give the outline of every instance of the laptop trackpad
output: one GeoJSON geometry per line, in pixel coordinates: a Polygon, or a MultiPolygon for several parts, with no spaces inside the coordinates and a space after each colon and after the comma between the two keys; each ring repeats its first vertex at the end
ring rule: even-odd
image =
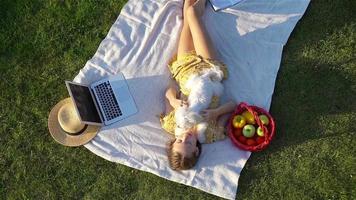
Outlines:
{"type": "Polygon", "coordinates": [[[130,94],[128,89],[126,89],[128,88],[124,86],[122,87],[121,87],[115,90],[115,94],[119,103],[122,102],[124,102],[130,99],[130,94]]]}

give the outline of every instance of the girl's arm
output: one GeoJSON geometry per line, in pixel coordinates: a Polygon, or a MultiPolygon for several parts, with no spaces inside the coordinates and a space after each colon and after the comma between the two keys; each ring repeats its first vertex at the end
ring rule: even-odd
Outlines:
{"type": "Polygon", "coordinates": [[[217,108],[217,112],[218,116],[222,116],[221,115],[229,113],[233,111],[236,105],[233,101],[230,101],[222,105],[217,108]]]}
{"type": "Polygon", "coordinates": [[[177,83],[172,79],[171,79],[169,83],[169,85],[166,91],[165,96],[168,100],[170,102],[172,102],[177,99],[178,87],[177,83]]]}
{"type": "MultiPolygon", "coordinates": [[[[179,87],[176,82],[172,79],[171,79],[168,87],[165,94],[166,100],[167,100],[166,103],[169,103],[171,107],[175,109],[179,107],[180,106],[188,106],[188,102],[186,100],[182,100],[178,97],[178,93],[179,87]]],[[[169,105],[166,105],[166,110],[171,110],[169,107],[169,105]]]]}
{"type": "Polygon", "coordinates": [[[230,101],[222,105],[217,108],[213,109],[209,109],[205,110],[202,112],[202,116],[208,121],[215,120],[221,116],[225,114],[229,113],[233,111],[236,105],[233,101],[230,101]]]}

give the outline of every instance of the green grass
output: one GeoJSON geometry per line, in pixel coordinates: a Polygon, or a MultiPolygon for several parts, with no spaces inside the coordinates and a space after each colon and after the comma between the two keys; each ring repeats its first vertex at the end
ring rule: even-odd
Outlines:
{"type": "MultiPolygon", "coordinates": [[[[101,1],[97,0],[50,0],[46,1],[34,0],[2,0],[0,4],[0,199],[213,199],[218,198],[196,189],[168,181],[151,174],[132,169],[100,158],[84,148],[68,148],[55,143],[49,135],[47,127],[47,116],[52,106],[58,101],[68,95],[63,83],[64,80],[72,79],[94,53],[119,14],[122,7],[126,1],[110,0],[101,1]]],[[[253,154],[243,170],[239,182],[237,199],[356,199],[356,139],[356,1],[348,0],[313,0],[305,15],[297,26],[284,50],[281,67],[278,76],[271,111],[277,121],[277,134],[275,139],[266,151],[253,154]]]]}

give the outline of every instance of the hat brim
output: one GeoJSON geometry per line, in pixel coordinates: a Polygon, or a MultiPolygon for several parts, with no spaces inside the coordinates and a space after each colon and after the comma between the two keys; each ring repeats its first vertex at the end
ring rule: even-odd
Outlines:
{"type": "Polygon", "coordinates": [[[48,120],[48,125],[49,131],[54,140],[59,143],[66,146],[80,146],[85,144],[95,137],[98,132],[100,128],[100,126],[88,125],[86,127],[81,134],[77,135],[71,135],[65,132],[61,127],[58,121],[58,113],[60,108],[64,105],[72,102],[71,98],[66,98],[55,105],[52,109],[49,115],[48,120]]]}

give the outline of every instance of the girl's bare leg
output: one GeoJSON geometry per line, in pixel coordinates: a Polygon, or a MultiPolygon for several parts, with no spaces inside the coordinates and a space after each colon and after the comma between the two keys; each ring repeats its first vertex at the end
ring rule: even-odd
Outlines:
{"type": "Polygon", "coordinates": [[[193,5],[196,1],[197,0],[186,0],[184,1],[183,12],[183,27],[180,36],[178,47],[177,57],[184,55],[184,54],[192,51],[195,50],[193,40],[189,26],[188,22],[187,13],[189,7],[193,5]]]}
{"type": "Polygon", "coordinates": [[[201,19],[203,15],[205,10],[206,0],[196,0],[196,1],[193,5],[188,8],[187,13],[187,19],[192,37],[194,46],[197,54],[203,56],[201,57],[207,58],[216,59],[216,51],[214,47],[206,29],[201,19]]]}
{"type": "MultiPolygon", "coordinates": [[[[195,50],[192,37],[187,19],[187,12],[189,7],[193,5],[196,1],[197,0],[184,0],[183,13],[183,28],[182,28],[179,40],[177,56],[179,57],[185,54],[194,50],[195,50]]],[[[178,86],[176,82],[172,79],[171,80],[165,94],[165,109],[166,113],[170,112],[174,109],[182,105],[186,105],[187,104],[186,100],[181,100],[179,96],[178,95],[178,86]]]]}

